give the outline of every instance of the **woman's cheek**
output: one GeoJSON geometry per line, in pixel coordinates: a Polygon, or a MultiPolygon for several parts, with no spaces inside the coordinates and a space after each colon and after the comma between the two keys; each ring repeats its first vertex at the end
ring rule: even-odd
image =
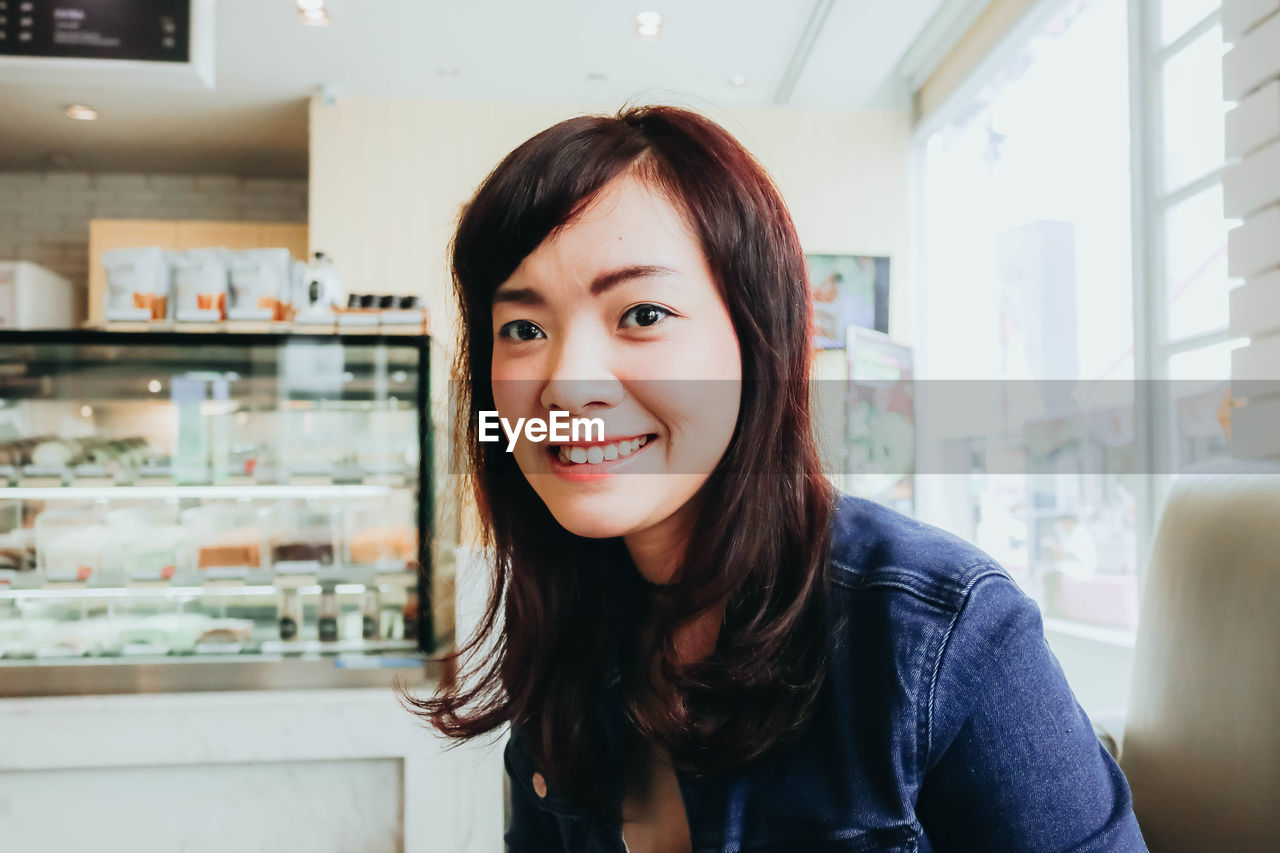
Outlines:
{"type": "Polygon", "coordinates": [[[661,380],[643,383],[644,397],[640,402],[662,425],[668,439],[666,455],[670,473],[689,474],[708,474],[722,457],[735,429],[740,401],[740,382],[726,379],[684,379],[680,380],[661,380]]]}

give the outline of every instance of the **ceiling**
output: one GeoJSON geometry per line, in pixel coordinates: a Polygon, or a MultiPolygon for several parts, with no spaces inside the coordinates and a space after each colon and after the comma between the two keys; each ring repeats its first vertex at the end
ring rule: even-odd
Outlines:
{"type": "Polygon", "coordinates": [[[214,4],[216,82],[212,89],[109,83],[92,70],[59,75],[57,81],[0,70],[0,170],[39,169],[158,172],[217,172],[272,176],[305,176],[307,169],[307,100],[318,87],[328,84],[339,94],[432,99],[551,100],[606,102],[675,100],[731,107],[776,104],[829,108],[905,108],[892,95],[893,71],[944,0],[467,0],[328,0],[330,27],[303,26],[294,0],[207,0],[214,4]],[[651,9],[663,14],[662,36],[643,40],[635,32],[636,13],[651,9]],[[62,112],[71,103],[89,104],[100,113],[96,122],[70,121],[62,112]],[[732,76],[743,75],[745,85],[733,85],[732,76]]]}

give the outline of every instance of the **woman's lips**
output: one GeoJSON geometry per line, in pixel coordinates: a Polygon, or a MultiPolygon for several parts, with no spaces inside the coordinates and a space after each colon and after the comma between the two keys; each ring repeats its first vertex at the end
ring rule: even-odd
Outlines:
{"type": "Polygon", "coordinates": [[[653,434],[643,434],[627,438],[615,438],[600,442],[581,443],[574,445],[550,445],[546,449],[552,472],[560,476],[573,480],[588,479],[609,473],[628,465],[659,439],[653,434]]]}

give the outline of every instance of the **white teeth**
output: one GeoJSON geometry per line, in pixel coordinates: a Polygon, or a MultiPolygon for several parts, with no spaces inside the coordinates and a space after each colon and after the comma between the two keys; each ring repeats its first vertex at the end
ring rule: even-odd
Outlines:
{"type": "Polygon", "coordinates": [[[563,464],[599,464],[605,461],[611,461],[621,457],[629,456],[648,443],[648,436],[635,439],[603,445],[592,445],[588,447],[580,447],[561,446],[558,453],[559,459],[563,464]]]}

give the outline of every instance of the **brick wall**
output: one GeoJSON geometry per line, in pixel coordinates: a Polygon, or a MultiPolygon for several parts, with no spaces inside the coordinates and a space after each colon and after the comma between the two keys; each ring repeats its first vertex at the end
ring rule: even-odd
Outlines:
{"type": "Polygon", "coordinates": [[[88,222],[92,218],[231,220],[302,223],[307,221],[307,181],[303,179],[261,179],[222,175],[93,174],[70,172],[0,172],[0,260],[27,260],[54,270],[82,289],[88,285],[88,222]]]}

